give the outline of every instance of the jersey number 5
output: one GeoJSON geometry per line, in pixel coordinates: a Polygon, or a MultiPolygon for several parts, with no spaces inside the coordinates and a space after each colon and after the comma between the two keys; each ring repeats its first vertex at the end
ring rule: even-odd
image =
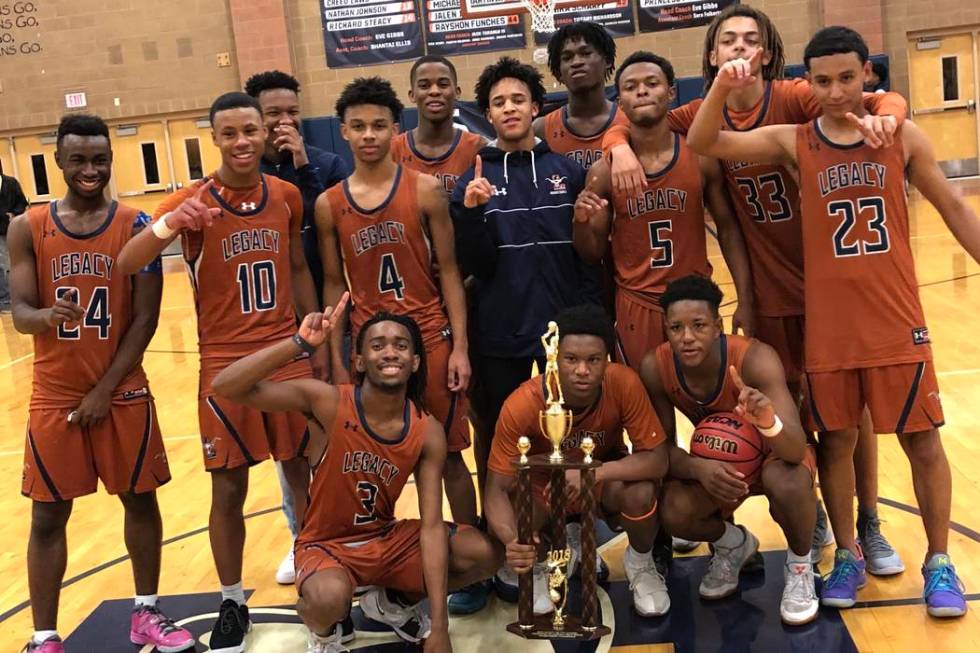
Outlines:
{"type": "MultiPolygon", "coordinates": [[[[112,320],[109,305],[108,286],[99,286],[94,288],[91,296],[88,302],[85,314],[80,324],[69,329],[65,323],[57,325],[57,338],[64,340],[78,340],[81,336],[81,326],[97,329],[97,335],[100,340],[107,340],[112,320]]],[[[82,306],[86,306],[77,287],[63,286],[56,289],[56,298],[61,299],[70,292],[74,292],[77,302],[82,306]]]]}
{"type": "Polygon", "coordinates": [[[364,514],[358,513],[354,515],[354,525],[362,525],[370,523],[376,520],[375,512],[376,506],[376,500],[379,489],[377,485],[366,481],[359,481],[356,487],[357,491],[360,496],[361,504],[365,512],[364,514]]]}
{"type": "Polygon", "coordinates": [[[828,215],[843,218],[833,236],[835,257],[850,257],[862,254],[874,254],[886,252],[890,249],[889,235],[886,226],[885,204],[882,197],[865,197],[857,200],[856,204],[851,200],[838,200],[828,204],[828,215]],[[844,242],[851,240],[848,236],[859,219],[866,222],[869,230],[874,234],[875,240],[855,239],[849,243],[844,242]]]}
{"type": "Polygon", "coordinates": [[[660,256],[652,256],[650,262],[650,268],[660,268],[671,267],[673,262],[672,241],[668,238],[661,238],[661,232],[665,231],[669,234],[672,228],[672,224],[671,220],[661,220],[648,222],[650,244],[651,250],[661,250],[660,256]]]}
{"type": "Polygon", "coordinates": [[[384,293],[392,292],[397,300],[403,300],[405,296],[404,291],[405,284],[403,279],[400,275],[395,262],[394,254],[390,253],[382,254],[378,283],[379,293],[384,293]]]}

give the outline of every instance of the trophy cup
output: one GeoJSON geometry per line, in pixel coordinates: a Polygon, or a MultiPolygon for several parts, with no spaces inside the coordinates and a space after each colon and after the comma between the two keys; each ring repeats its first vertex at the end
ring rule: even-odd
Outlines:
{"type": "Polygon", "coordinates": [[[546,356],[545,381],[545,410],[539,411],[539,423],[542,435],[551,442],[552,453],[527,456],[531,446],[530,438],[523,436],[518,441],[519,458],[515,463],[517,470],[517,505],[518,539],[523,544],[533,544],[532,521],[533,499],[531,491],[531,470],[545,471],[550,476],[550,496],[551,518],[545,528],[550,532],[550,548],[546,560],[548,571],[548,593],[555,609],[553,615],[535,616],[533,612],[533,574],[529,572],[519,575],[518,600],[518,621],[507,626],[510,632],[531,639],[593,640],[610,633],[610,629],[599,622],[601,617],[596,593],[595,470],[601,464],[592,460],[594,445],[591,437],[582,438],[581,451],[562,451],[563,440],[571,431],[573,420],[572,412],[563,408],[563,397],[558,374],[558,328],[556,322],[549,322],[547,332],[541,337],[546,356]],[[565,471],[578,468],[581,474],[581,521],[582,543],[581,574],[581,616],[566,614],[569,595],[568,564],[571,554],[565,539],[566,506],[565,501],[565,471]]]}

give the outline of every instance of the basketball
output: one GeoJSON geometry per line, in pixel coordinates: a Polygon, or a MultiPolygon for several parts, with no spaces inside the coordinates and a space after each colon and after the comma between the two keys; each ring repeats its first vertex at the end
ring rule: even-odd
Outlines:
{"type": "Polygon", "coordinates": [[[714,413],[703,419],[697,426],[691,438],[690,451],[692,455],[730,463],[744,475],[745,482],[751,486],[757,481],[760,476],[764,457],[762,441],[763,437],[754,426],[737,414],[728,412],[714,413]]]}

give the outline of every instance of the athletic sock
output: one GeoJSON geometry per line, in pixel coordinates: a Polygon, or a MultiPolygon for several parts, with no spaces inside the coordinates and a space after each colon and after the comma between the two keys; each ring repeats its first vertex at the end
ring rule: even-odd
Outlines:
{"type": "Polygon", "coordinates": [[[652,558],[652,550],[642,553],[635,550],[629,543],[624,553],[624,563],[626,559],[636,562],[652,558]]]}
{"type": "Polygon", "coordinates": [[[791,566],[800,564],[811,565],[811,560],[810,553],[802,554],[797,554],[792,551],[792,549],[787,549],[787,564],[791,566]]]}
{"type": "Polygon", "coordinates": [[[52,637],[57,636],[57,630],[39,630],[34,632],[32,639],[34,644],[41,644],[46,640],[52,637]]]}
{"type": "Polygon", "coordinates": [[[241,581],[235,584],[227,586],[221,585],[222,602],[230,599],[235,601],[240,606],[245,605],[245,599],[243,587],[243,583],[241,581]]]}
{"type": "Polygon", "coordinates": [[[725,522],[725,532],[719,539],[714,542],[715,545],[728,549],[733,549],[739,546],[744,542],[745,534],[742,529],[728,522],[725,522]]]}
{"type": "Polygon", "coordinates": [[[153,594],[149,595],[135,595],[135,606],[137,609],[144,606],[149,607],[156,607],[158,600],[158,594],[153,594]]]}

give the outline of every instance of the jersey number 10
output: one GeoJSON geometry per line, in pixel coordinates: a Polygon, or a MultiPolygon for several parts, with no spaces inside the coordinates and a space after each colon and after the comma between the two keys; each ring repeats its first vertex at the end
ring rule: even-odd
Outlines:
{"type": "Polygon", "coordinates": [[[268,260],[251,263],[240,263],[237,270],[237,281],[240,289],[241,309],[243,314],[248,314],[254,311],[267,311],[276,307],[276,278],[274,262],[268,260]]]}

